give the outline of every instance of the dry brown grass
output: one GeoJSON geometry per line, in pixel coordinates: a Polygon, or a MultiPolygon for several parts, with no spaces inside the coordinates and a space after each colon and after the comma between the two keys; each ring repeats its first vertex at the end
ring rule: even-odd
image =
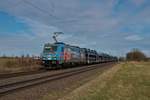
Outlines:
{"type": "Polygon", "coordinates": [[[94,80],[82,86],[75,90],[71,93],[63,98],[59,99],[62,100],[150,100],[150,62],[127,62],[123,64],[121,64],[118,66],[114,67],[108,71],[103,74],[99,76],[94,80]]]}
{"type": "Polygon", "coordinates": [[[40,68],[41,66],[41,61],[32,59],[33,58],[0,58],[0,73],[9,73],[20,72],[25,71],[36,70],[40,68]]]}

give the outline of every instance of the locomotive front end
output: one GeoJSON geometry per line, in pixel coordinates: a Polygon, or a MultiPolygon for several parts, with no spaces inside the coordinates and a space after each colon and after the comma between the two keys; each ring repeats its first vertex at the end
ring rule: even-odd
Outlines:
{"type": "Polygon", "coordinates": [[[42,59],[43,63],[45,66],[46,67],[57,67],[57,66],[62,64],[63,58],[62,60],[63,56],[62,58],[63,54],[62,56],[63,52],[63,47],[61,45],[55,44],[48,44],[50,43],[46,44],[45,43],[42,55],[42,59]]]}

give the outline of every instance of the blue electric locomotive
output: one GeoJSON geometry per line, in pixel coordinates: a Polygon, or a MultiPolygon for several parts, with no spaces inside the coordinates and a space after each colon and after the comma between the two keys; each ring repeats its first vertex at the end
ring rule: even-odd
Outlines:
{"type": "Polygon", "coordinates": [[[104,53],[100,54],[98,53],[94,50],[89,49],[85,48],[81,48],[77,46],[74,46],[70,45],[60,42],[58,42],[56,38],[58,34],[59,33],[54,33],[54,36],[53,37],[56,42],[52,44],[48,43],[44,45],[44,47],[42,55],[42,60],[44,65],[48,68],[61,66],[66,65],[74,65],[89,64],[102,63],[106,62],[117,61],[117,58],[104,53]]]}
{"type": "Polygon", "coordinates": [[[51,66],[56,65],[60,65],[64,63],[64,50],[65,44],[63,43],[56,43],[52,44],[48,43],[44,45],[44,47],[42,55],[43,64],[48,67],[51,66]]]}
{"type": "Polygon", "coordinates": [[[48,68],[55,67],[55,68],[59,66],[59,67],[65,65],[65,66],[68,65],[72,65],[70,66],[76,65],[87,64],[104,63],[113,61],[117,61],[117,58],[114,57],[107,54],[101,53],[103,54],[99,54],[94,50],[83,48],[78,47],[76,46],[72,46],[61,42],[57,42],[53,44],[48,43],[44,45],[44,47],[42,55],[43,64],[48,68]]]}
{"type": "Polygon", "coordinates": [[[47,67],[53,67],[67,65],[71,65],[84,64],[86,63],[86,59],[85,54],[86,56],[84,49],[78,48],[80,47],[68,45],[61,42],[58,42],[53,44],[48,43],[44,45],[43,53],[42,54],[42,58],[43,64],[47,67]]]}

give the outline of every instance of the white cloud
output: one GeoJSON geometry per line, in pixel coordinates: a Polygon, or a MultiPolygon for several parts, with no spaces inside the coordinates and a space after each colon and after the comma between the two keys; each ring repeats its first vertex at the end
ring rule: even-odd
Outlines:
{"type": "MultiPolygon", "coordinates": [[[[142,27],[144,22],[148,23],[148,22],[150,15],[149,11],[149,7],[144,10],[143,10],[138,14],[134,15],[129,15],[128,12],[129,7],[125,7],[125,9],[128,8],[125,12],[120,13],[116,15],[113,15],[113,8],[117,5],[119,0],[85,0],[87,1],[81,0],[44,0],[40,1],[34,0],[26,0],[32,3],[32,4],[37,7],[34,7],[30,4],[28,4],[24,2],[22,2],[23,0],[9,0],[1,0],[0,3],[0,10],[4,11],[23,20],[23,23],[25,23],[29,26],[31,31],[34,35],[32,39],[34,39],[35,43],[30,43],[35,45],[41,44],[45,42],[51,42],[53,41],[51,37],[52,33],[55,31],[63,31],[65,34],[59,37],[60,41],[63,41],[67,43],[78,45],[82,46],[111,52],[111,51],[117,54],[116,51],[120,54],[125,53],[124,49],[127,48],[129,49],[136,45],[129,42],[130,41],[136,41],[143,40],[142,34],[140,35],[136,35],[132,33],[142,32],[142,28],[140,29],[141,25],[142,27]],[[127,27],[125,26],[131,27],[134,32],[130,32],[128,33],[122,32],[122,28],[127,27]],[[135,27],[136,24],[139,27],[135,27]]],[[[133,0],[132,2],[138,4],[136,5],[144,4],[143,0],[133,0]]],[[[148,45],[147,40],[146,42],[140,41],[144,44],[141,44],[141,45],[145,44],[148,45]]],[[[19,40],[16,42],[21,43],[19,40]]],[[[141,48],[145,48],[143,47],[141,46],[141,48]]],[[[24,43],[27,44],[28,42],[24,43]]]]}
{"type": "Polygon", "coordinates": [[[37,21],[31,20],[26,18],[25,20],[24,18],[24,23],[27,23],[29,26],[31,30],[36,36],[41,37],[46,37],[50,35],[54,32],[61,31],[61,30],[54,26],[46,25],[37,21]]]}
{"type": "Polygon", "coordinates": [[[127,40],[132,41],[136,41],[143,40],[143,37],[142,37],[138,35],[130,35],[124,38],[127,40]]]}
{"type": "Polygon", "coordinates": [[[135,5],[140,6],[143,4],[145,4],[143,3],[147,0],[131,0],[135,5]]]}

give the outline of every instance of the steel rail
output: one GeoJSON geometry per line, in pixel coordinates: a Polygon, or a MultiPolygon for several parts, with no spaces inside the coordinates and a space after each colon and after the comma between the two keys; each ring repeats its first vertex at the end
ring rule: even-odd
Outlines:
{"type": "MultiPolygon", "coordinates": [[[[81,69],[77,69],[73,70],[60,73],[49,75],[46,76],[33,79],[26,80],[22,81],[20,81],[13,83],[2,85],[0,87],[0,95],[2,95],[9,92],[19,89],[24,88],[31,86],[37,85],[40,84],[47,82],[48,82],[61,79],[72,76],[78,74],[89,71],[99,68],[97,65],[90,65],[90,66],[79,68],[81,69]]],[[[102,64],[101,67],[102,65],[105,66],[108,64],[102,64]]]]}

